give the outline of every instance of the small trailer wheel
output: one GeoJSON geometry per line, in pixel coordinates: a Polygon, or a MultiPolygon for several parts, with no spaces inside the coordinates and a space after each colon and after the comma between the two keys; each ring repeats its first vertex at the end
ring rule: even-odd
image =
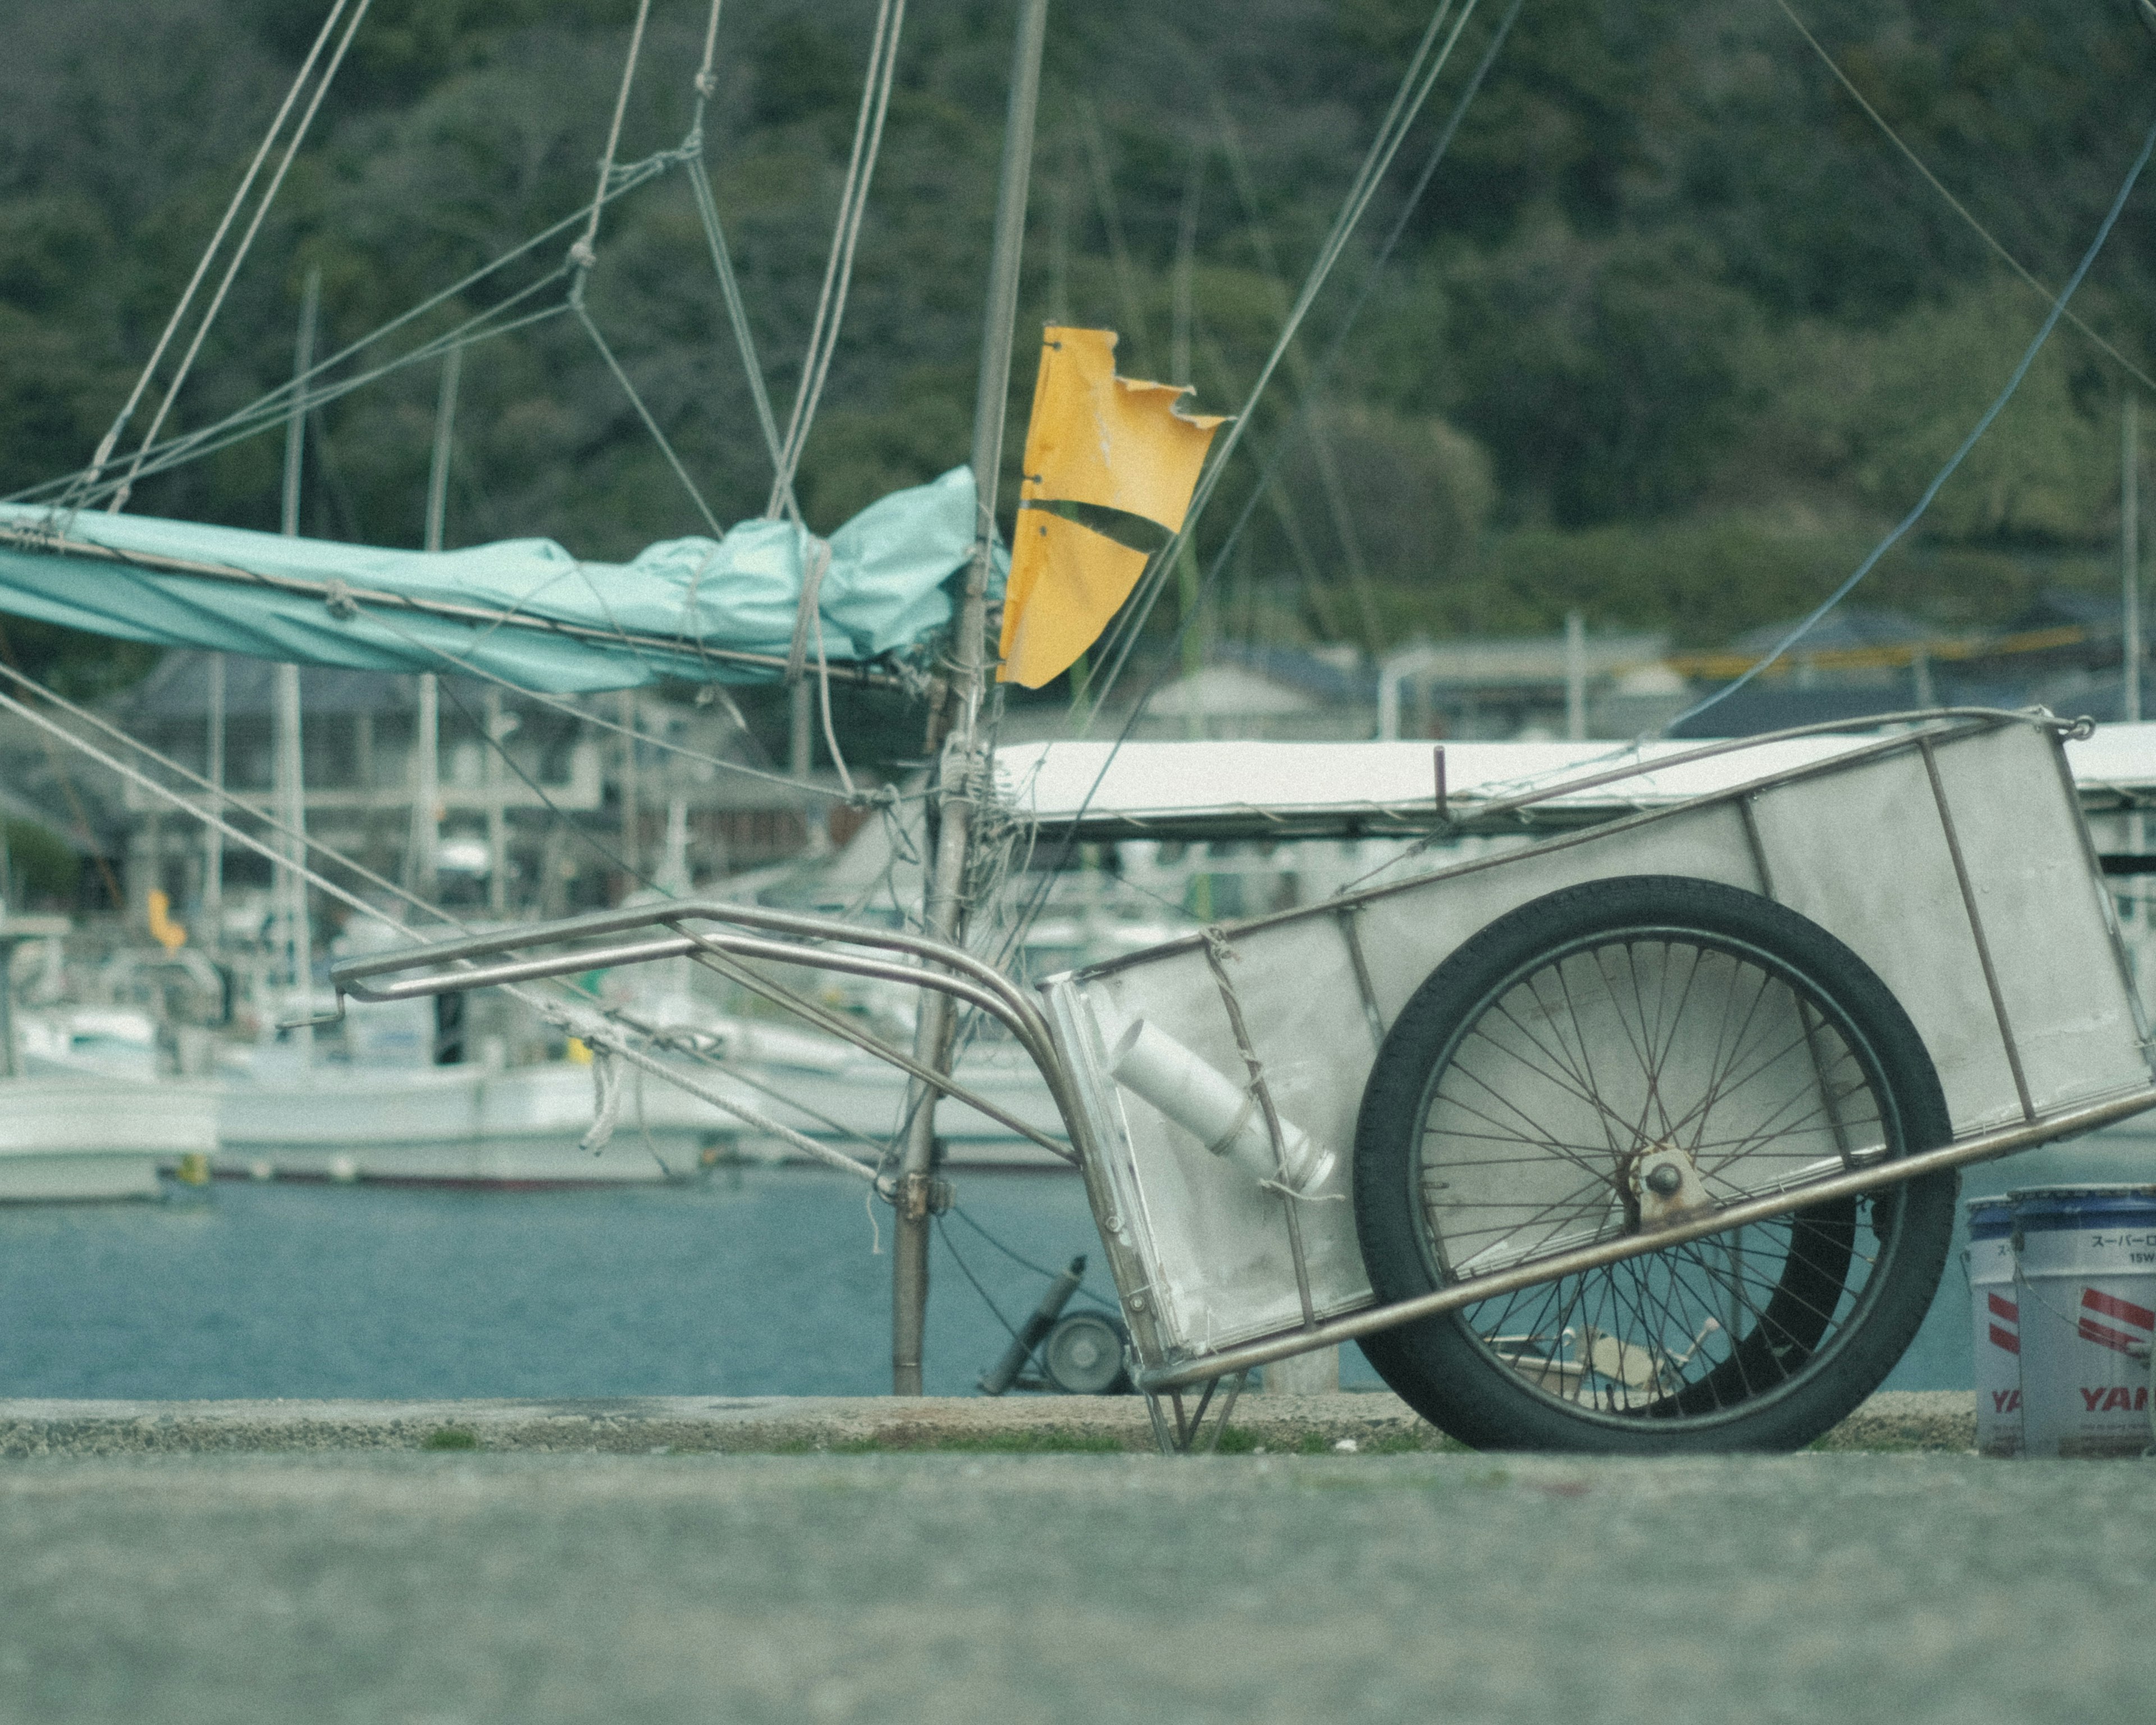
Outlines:
{"type": "MultiPolygon", "coordinates": [[[[1354,1190],[1358,1236],[1373,1289],[1387,1302],[1619,1236],[1945,1143],[1952,1133],[1941,1083],[1917,1031],[1876,973],[1825,929],[1772,901],[1713,882],[1630,875],[1551,893],[1498,919],[1457,948],[1419,988],[1387,1036],[1365,1091],[1358,1125],[1354,1190]]],[[[1551,1280],[1365,1339],[1363,1350],[1387,1383],[1436,1425],[1474,1445],[1640,1454],[1802,1446],[1844,1418],[1892,1369],[1934,1296],[1950,1243],[1958,1176],[1949,1170],[1551,1280]]]]}
{"type": "Polygon", "coordinates": [[[1127,1337],[1120,1321],[1104,1312],[1082,1311],[1065,1315],[1052,1327],[1038,1351],[1049,1384],[1064,1394],[1093,1395],[1126,1393],[1132,1388],[1125,1368],[1127,1337]]]}

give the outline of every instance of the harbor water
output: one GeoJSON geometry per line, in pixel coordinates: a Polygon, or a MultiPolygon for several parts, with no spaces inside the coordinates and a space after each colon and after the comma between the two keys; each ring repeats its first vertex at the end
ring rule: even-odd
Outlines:
{"type": "MultiPolygon", "coordinates": [[[[800,1168],[741,1168],[685,1185],[521,1192],[228,1181],[152,1203],[0,1207],[0,1396],[71,1398],[569,1397],[689,1394],[875,1394],[889,1389],[891,1213],[849,1177],[800,1168]]],[[[1053,1175],[986,1173],[964,1178],[960,1215],[946,1216],[933,1253],[927,1389],[963,1395],[1008,1344],[1008,1334],[958,1267],[961,1258],[1014,1323],[1033,1306],[1045,1282],[993,1247],[968,1218],[1013,1251],[1043,1266],[1089,1254],[1088,1287],[1111,1298],[1080,1182],[1053,1175]]]]}
{"type": "MultiPolygon", "coordinates": [[[[722,1168],[692,1184],[526,1192],[226,1181],[151,1203],[0,1207],[0,1397],[148,1399],[568,1397],[682,1394],[877,1394],[889,1389],[891,1213],[847,1177],[801,1167],[722,1168]]],[[[1051,1269],[1086,1253],[1089,1291],[1111,1296],[1080,1181],[1057,1173],[963,1172],[957,1213],[943,1219],[934,1248],[925,1386],[932,1394],[968,1394],[1009,1339],[968,1271],[1014,1324],[1038,1300],[1045,1281],[1008,1253],[1051,1269]]],[[[1966,1172],[1965,1194],[2033,1184],[2156,1178],[2156,1135],[2115,1132],[1966,1172]]],[[[1931,1312],[1885,1388],[1968,1390],[1974,1384],[1968,1285],[1959,1238],[1931,1312]]],[[[1376,1374],[1353,1347],[1342,1350],[1342,1388],[1378,1388],[1376,1374]]]]}

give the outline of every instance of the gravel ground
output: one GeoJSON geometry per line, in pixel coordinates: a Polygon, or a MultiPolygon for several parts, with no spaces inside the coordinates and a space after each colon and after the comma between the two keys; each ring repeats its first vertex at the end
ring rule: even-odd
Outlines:
{"type": "Polygon", "coordinates": [[[1841,1454],[1646,1463],[1440,1454],[1161,1459],[1142,1455],[424,1454],[49,1458],[0,1467],[0,1721],[364,1722],[922,1721],[1553,1721],[2145,1722],[2156,1668],[2148,1626],[2156,1517],[2148,1463],[1992,1462],[1957,1454],[1841,1454]]]}

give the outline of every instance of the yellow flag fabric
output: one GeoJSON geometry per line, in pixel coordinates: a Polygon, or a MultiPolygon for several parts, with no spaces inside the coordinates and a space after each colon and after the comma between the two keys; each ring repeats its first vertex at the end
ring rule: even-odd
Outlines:
{"type": "Polygon", "coordinates": [[[1132,592],[1147,565],[1147,553],[1128,547],[1078,523],[1042,509],[1020,508],[1010,572],[1006,587],[998,678],[1037,689],[1068,669],[1098,636],[1132,592]]]}
{"type": "Polygon", "coordinates": [[[1209,444],[1223,418],[1178,414],[1174,405],[1188,391],[1177,386],[1122,378],[1114,373],[1115,331],[1050,326],[1046,330],[1026,444],[1021,501],[1059,501],[1102,506],[1141,516],[1173,531],[1180,528],[1209,444]]]}
{"type": "Polygon", "coordinates": [[[1118,377],[1114,370],[1115,332],[1051,326],[1046,329],[1024,453],[1019,525],[1004,605],[1000,679],[1037,688],[1062,672],[1098,637],[1137,583],[1147,557],[1106,536],[1029,505],[1064,501],[1098,506],[1142,517],[1173,533],[1181,526],[1220,417],[1185,415],[1175,410],[1184,388],[1118,377]]]}

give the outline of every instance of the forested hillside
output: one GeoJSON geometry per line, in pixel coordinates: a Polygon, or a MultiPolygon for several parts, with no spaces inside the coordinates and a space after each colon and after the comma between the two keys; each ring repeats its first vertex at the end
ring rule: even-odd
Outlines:
{"type": "MultiPolygon", "coordinates": [[[[1698,645],[1810,604],[1914,497],[2005,377],[2044,308],[1861,114],[1773,0],[1531,0],[1329,376],[1314,371],[1504,5],[1486,0],[1250,443],[1262,458],[1307,397],[1308,425],[1210,599],[1213,631],[1380,644],[1419,633],[1542,629],[1578,604],[1596,625],[1659,625],[1698,645]]],[[[1053,9],[1020,335],[1052,317],[1118,327],[1127,372],[1160,377],[1184,364],[1206,410],[1240,399],[1429,15],[1413,0],[1060,0],[1053,9]],[[1187,315],[1175,288],[1178,232],[1191,235],[1187,315]]],[[[0,21],[0,494],[81,465],[124,398],[325,9],[280,0],[6,0],[0,21]]],[[[346,342],[573,209],[590,194],[634,0],[378,0],[176,409],[183,427],[229,412],[289,373],[300,282],[321,267],[326,341],[346,342]]],[[[913,0],[850,310],[800,489],[813,526],[965,459],[1011,8],[983,0],[913,0]]],[[[2156,45],[2122,0],[1791,0],[1861,90],[2011,254],[2056,285],[2087,243],[2156,111],[2156,45]]],[[[772,392],[784,416],[814,308],[868,50],[872,0],[730,0],[704,143],[772,392]]],[[[2007,618],[2043,583],[2104,581],[2117,520],[2119,367],[2063,326],[2020,395],[1870,595],[1952,624],[2007,618]]],[[[562,317],[466,356],[449,541],[542,534],[602,557],[699,526],[696,511],[581,328],[562,317]]],[[[770,477],[687,185],[675,173],[609,208],[588,289],[591,311],[721,520],[760,512],[770,477]]],[[[403,372],[324,412],[305,526],[327,536],[417,543],[438,370],[403,372]]],[[[658,0],[628,116],[624,159],[675,146],[686,126],[706,9],[701,0],[658,0]]],[[[2156,221],[2144,189],[2092,274],[2076,310],[2136,365],[2149,367],[2156,221]]],[[[270,434],[142,488],[134,508],[274,526],[280,441],[270,434]]],[[[1258,470],[1249,462],[1211,520],[1216,545],[1258,470]]],[[[567,242],[541,249],[512,289],[556,267],[567,242]]]]}

